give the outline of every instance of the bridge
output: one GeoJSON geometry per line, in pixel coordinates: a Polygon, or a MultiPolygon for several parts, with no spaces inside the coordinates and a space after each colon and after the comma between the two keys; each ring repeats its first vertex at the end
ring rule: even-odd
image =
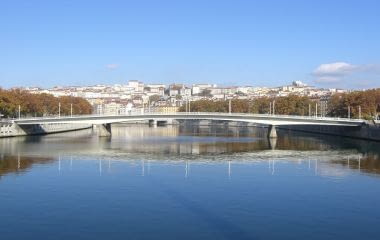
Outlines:
{"type": "Polygon", "coordinates": [[[268,137],[273,138],[277,137],[276,126],[288,125],[309,125],[332,126],[337,126],[357,128],[365,124],[365,121],[360,119],[332,118],[325,117],[305,116],[275,115],[269,114],[255,114],[233,113],[190,112],[156,113],[147,112],[149,113],[133,113],[122,115],[86,115],[68,116],[52,117],[16,119],[12,122],[22,129],[27,126],[33,125],[50,124],[90,124],[95,125],[98,129],[99,136],[110,136],[112,132],[111,127],[111,123],[117,123],[133,121],[148,121],[152,124],[156,124],[158,122],[165,122],[169,120],[211,120],[226,121],[251,123],[268,126],[268,137]]]}

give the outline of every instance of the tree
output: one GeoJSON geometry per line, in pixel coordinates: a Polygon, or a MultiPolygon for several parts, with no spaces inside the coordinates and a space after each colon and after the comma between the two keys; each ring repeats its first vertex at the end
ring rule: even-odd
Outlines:
{"type": "Polygon", "coordinates": [[[41,116],[54,115],[58,114],[58,106],[61,102],[61,115],[69,115],[71,111],[71,104],[73,105],[73,114],[89,114],[92,112],[92,108],[90,104],[85,99],[76,97],[62,97],[58,98],[48,94],[33,94],[19,89],[5,90],[0,89],[0,112],[6,117],[17,117],[18,113],[18,105],[21,109],[21,115],[34,116],[32,117],[41,116]]]}
{"type": "MultiPolygon", "coordinates": [[[[296,115],[309,115],[309,106],[312,113],[321,108],[316,109],[316,103],[319,104],[319,100],[313,100],[306,96],[290,95],[288,96],[274,98],[266,97],[261,97],[250,100],[245,100],[235,99],[231,100],[232,112],[241,113],[257,113],[262,114],[269,113],[271,103],[275,102],[275,114],[296,115]]],[[[341,93],[332,95],[327,104],[327,115],[334,117],[348,117],[348,107],[350,107],[350,118],[358,118],[360,113],[362,118],[367,119],[372,119],[379,114],[380,108],[380,89],[370,89],[372,90],[360,91],[356,91],[348,93],[341,93]]],[[[191,102],[191,107],[192,111],[205,112],[229,112],[229,101],[200,100],[198,101],[191,102]]],[[[182,106],[179,111],[186,111],[185,106],[182,106]]],[[[202,95],[207,95],[207,92],[202,92],[202,95]]]]}
{"type": "Polygon", "coordinates": [[[362,118],[367,119],[373,119],[379,111],[380,101],[380,89],[371,89],[364,91],[355,91],[348,93],[341,93],[333,95],[330,99],[328,103],[328,115],[338,117],[348,117],[348,108],[350,108],[350,118],[358,118],[360,113],[362,118]]]}

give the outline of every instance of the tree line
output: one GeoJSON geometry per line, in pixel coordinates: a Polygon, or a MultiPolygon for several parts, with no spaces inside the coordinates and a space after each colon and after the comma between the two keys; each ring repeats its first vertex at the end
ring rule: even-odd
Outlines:
{"type": "MultiPolygon", "coordinates": [[[[345,93],[339,93],[332,95],[328,100],[313,99],[306,96],[291,95],[282,97],[261,97],[254,99],[247,100],[241,99],[231,99],[231,112],[236,113],[253,113],[266,114],[273,113],[273,104],[274,106],[274,114],[295,115],[307,116],[309,115],[313,116],[317,114],[319,116],[342,117],[348,117],[349,113],[351,118],[356,118],[373,119],[380,113],[380,89],[370,89],[372,90],[360,91],[356,91],[345,93]]],[[[229,112],[229,100],[214,101],[205,99],[196,101],[190,103],[190,111],[195,112],[229,112]]],[[[182,112],[188,111],[188,105],[184,105],[178,110],[182,112]]]]}
{"type": "Polygon", "coordinates": [[[34,94],[18,89],[5,90],[0,88],[0,114],[7,118],[7,117],[11,118],[18,117],[19,111],[19,105],[20,107],[20,112],[21,116],[39,117],[44,116],[58,115],[59,109],[59,102],[61,106],[60,111],[61,115],[71,115],[71,105],[72,107],[72,111],[74,115],[83,114],[88,114],[92,113],[92,108],[89,102],[83,98],[66,96],[59,97],[55,97],[52,95],[43,93],[41,94],[34,94]]]}
{"type": "MultiPolygon", "coordinates": [[[[275,114],[300,115],[309,115],[309,103],[310,105],[311,111],[314,110],[314,106],[309,98],[293,95],[286,97],[276,97],[278,98],[263,97],[257,98],[253,100],[237,99],[231,99],[231,112],[236,113],[253,113],[266,114],[273,113],[273,105],[274,103],[275,114]]],[[[190,102],[190,111],[195,112],[229,112],[229,100],[224,100],[216,101],[203,99],[205,100],[201,100],[190,102]]],[[[180,107],[179,111],[184,112],[187,110],[186,105],[180,107]]]]}
{"type": "Polygon", "coordinates": [[[329,101],[329,113],[331,116],[342,117],[347,117],[349,111],[352,118],[357,118],[361,115],[360,117],[366,119],[372,119],[379,116],[380,110],[380,88],[378,89],[372,89],[364,91],[356,91],[348,93],[336,94],[331,97],[329,101]]]}

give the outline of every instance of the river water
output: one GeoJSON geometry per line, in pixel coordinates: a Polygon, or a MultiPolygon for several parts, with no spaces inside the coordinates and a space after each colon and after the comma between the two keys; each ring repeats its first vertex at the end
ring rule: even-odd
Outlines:
{"type": "Polygon", "coordinates": [[[112,138],[99,138],[93,130],[88,130],[50,135],[0,139],[0,239],[205,239],[380,239],[380,207],[380,143],[354,140],[345,138],[279,131],[277,140],[268,141],[264,128],[216,126],[212,127],[176,126],[159,127],[155,128],[141,125],[114,125],[112,138]]]}

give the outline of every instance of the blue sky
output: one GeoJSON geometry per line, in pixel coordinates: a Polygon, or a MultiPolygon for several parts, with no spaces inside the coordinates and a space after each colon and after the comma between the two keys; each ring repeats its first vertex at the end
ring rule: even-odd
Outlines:
{"type": "Polygon", "coordinates": [[[84,1],[0,0],[0,87],[29,86],[81,85],[125,83],[130,79],[137,79],[149,83],[216,83],[222,85],[279,86],[298,80],[322,87],[365,88],[380,87],[380,1],[376,0],[320,0],[316,1],[298,0],[268,0],[264,1],[222,0],[161,1],[148,0],[132,1],[124,0],[84,1]]]}

